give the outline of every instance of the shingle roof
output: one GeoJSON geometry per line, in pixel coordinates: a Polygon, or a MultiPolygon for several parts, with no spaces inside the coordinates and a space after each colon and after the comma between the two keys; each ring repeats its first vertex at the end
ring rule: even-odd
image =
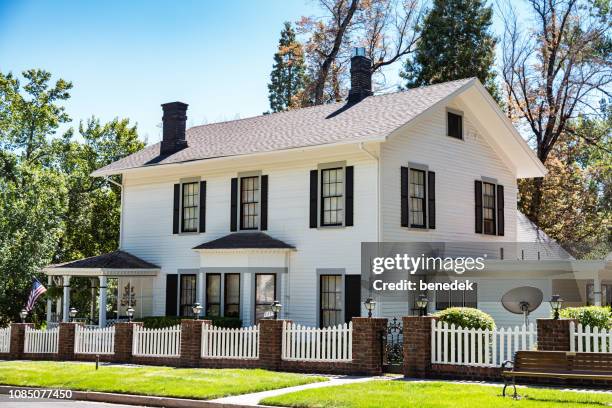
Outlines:
{"type": "Polygon", "coordinates": [[[220,238],[202,244],[193,248],[194,249],[295,249],[295,247],[277,239],[273,238],[266,234],[261,232],[244,232],[240,233],[233,233],[220,238]]]}
{"type": "Polygon", "coordinates": [[[231,121],[193,127],[187,130],[186,135],[188,147],[171,155],[160,157],[160,143],[149,146],[129,156],[108,165],[92,173],[94,176],[117,173],[130,168],[257,153],[328,144],[380,140],[392,132],[465,85],[477,81],[473,78],[465,79],[392,93],[369,97],[356,104],[348,105],[343,102],[323,105],[231,121]]]}
{"type": "Polygon", "coordinates": [[[119,250],[97,256],[96,256],[68,262],[60,264],[51,265],[47,268],[70,268],[87,269],[91,268],[118,269],[159,269],[159,267],[141,259],[125,251],[119,250]]]}

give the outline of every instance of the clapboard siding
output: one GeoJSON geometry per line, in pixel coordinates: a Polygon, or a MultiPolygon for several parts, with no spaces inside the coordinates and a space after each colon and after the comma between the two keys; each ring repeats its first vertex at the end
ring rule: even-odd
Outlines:
{"type": "MultiPolygon", "coordinates": [[[[498,154],[494,151],[486,140],[486,136],[479,134],[468,115],[464,115],[464,140],[459,140],[446,136],[446,107],[441,107],[422,120],[389,139],[382,147],[381,161],[382,181],[382,199],[383,237],[385,241],[395,242],[412,241],[513,241],[516,237],[516,205],[517,187],[515,173],[506,166],[498,154]],[[436,173],[436,229],[427,231],[403,228],[400,223],[400,166],[408,166],[409,162],[423,164],[436,173]],[[501,237],[483,235],[474,233],[474,180],[483,177],[496,178],[505,188],[505,236],[501,237]]],[[[466,110],[458,101],[448,107],[460,110],[466,110]]]]}
{"type": "MultiPolygon", "coordinates": [[[[161,173],[155,176],[139,177],[132,175],[125,178],[123,249],[162,267],[162,274],[175,273],[180,269],[197,269],[200,265],[200,255],[191,248],[230,233],[230,179],[242,171],[260,170],[268,176],[268,225],[267,234],[295,246],[298,250],[290,255],[290,273],[281,280],[285,316],[305,324],[315,325],[318,307],[316,300],[316,268],[344,268],[347,273],[360,273],[359,251],[361,242],[376,240],[376,205],[376,161],[354,147],[346,148],[345,154],[274,164],[270,162],[262,166],[244,164],[228,170],[209,170],[204,168],[171,174],[161,173]],[[318,163],[345,161],[354,167],[354,227],[323,229],[309,229],[309,171],[317,168],[318,163]],[[172,234],[172,187],[181,177],[199,177],[207,181],[207,224],[205,233],[188,235],[172,234]]],[[[153,314],[162,315],[165,309],[165,275],[154,278],[153,291],[153,314]]],[[[252,305],[246,301],[251,282],[241,282],[243,319],[248,323],[252,312],[252,305]]]]}

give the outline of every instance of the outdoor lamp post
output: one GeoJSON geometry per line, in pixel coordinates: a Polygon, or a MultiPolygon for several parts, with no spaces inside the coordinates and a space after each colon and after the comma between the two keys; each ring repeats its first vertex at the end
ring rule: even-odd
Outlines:
{"type": "Polygon", "coordinates": [[[134,309],[130,306],[129,306],[126,311],[126,314],[128,318],[128,322],[132,322],[132,319],[134,315],[134,309]]]}
{"type": "Polygon", "coordinates": [[[272,303],[271,308],[274,314],[274,319],[277,320],[278,318],[278,316],[282,308],[282,304],[278,301],[276,300],[272,303]]]}
{"type": "Polygon", "coordinates": [[[77,310],[75,307],[71,307],[69,311],[69,313],[70,321],[73,322],[73,321],[76,316],[78,311],[77,310]]]}
{"type": "Polygon", "coordinates": [[[420,316],[425,316],[427,313],[428,299],[426,295],[421,293],[416,301],[416,305],[419,310],[420,314],[420,316]]]}
{"type": "Polygon", "coordinates": [[[364,305],[365,307],[368,311],[368,318],[371,318],[372,316],[372,312],[375,308],[376,306],[376,302],[373,298],[369,297],[365,300],[364,305]]]}
{"type": "Polygon", "coordinates": [[[201,312],[203,308],[199,302],[196,302],[192,307],[192,311],[195,317],[195,320],[198,320],[201,312]]]}
{"type": "Polygon", "coordinates": [[[22,323],[25,323],[26,317],[27,319],[28,311],[26,309],[22,309],[19,314],[21,319],[22,323]]]}
{"type": "Polygon", "coordinates": [[[560,296],[560,295],[557,294],[552,296],[549,302],[552,309],[554,313],[553,318],[556,320],[560,319],[559,318],[559,311],[561,308],[561,306],[564,301],[560,296]]]}

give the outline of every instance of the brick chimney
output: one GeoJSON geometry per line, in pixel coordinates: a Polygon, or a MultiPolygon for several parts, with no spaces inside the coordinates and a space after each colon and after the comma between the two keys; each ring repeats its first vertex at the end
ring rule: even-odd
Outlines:
{"type": "Polygon", "coordinates": [[[354,54],[351,59],[351,66],[350,70],[351,78],[351,88],[349,92],[348,101],[349,104],[357,103],[367,97],[372,95],[372,83],[371,79],[372,75],[371,68],[371,60],[365,56],[365,47],[354,48],[354,54]]]}
{"type": "Polygon", "coordinates": [[[188,104],[180,102],[172,102],[170,103],[162,104],[163,112],[163,135],[160,152],[161,155],[167,155],[175,153],[187,147],[187,143],[185,135],[187,118],[186,113],[188,104]]]}

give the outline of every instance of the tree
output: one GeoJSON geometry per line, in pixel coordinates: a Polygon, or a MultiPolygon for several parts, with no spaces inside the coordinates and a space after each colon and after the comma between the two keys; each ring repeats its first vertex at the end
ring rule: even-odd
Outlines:
{"type": "MultiPolygon", "coordinates": [[[[509,116],[524,130],[539,159],[545,163],[558,142],[567,132],[569,124],[582,113],[592,113],[597,110],[592,104],[603,95],[610,97],[609,86],[612,80],[612,43],[610,36],[611,11],[605,1],[567,0],[526,0],[535,22],[527,31],[521,27],[510,5],[504,17],[505,23],[502,52],[502,72],[509,116]]],[[[540,178],[522,185],[521,195],[530,197],[526,213],[537,225],[541,219],[540,211],[544,204],[543,199],[544,180],[540,178]]]]}
{"type": "Polygon", "coordinates": [[[297,96],[303,91],[305,84],[305,69],[303,49],[301,44],[297,41],[295,32],[289,22],[285,22],[279,42],[278,49],[274,56],[274,62],[273,69],[271,73],[271,81],[268,85],[270,106],[273,112],[283,111],[298,106],[297,96]]]}
{"type": "Polygon", "coordinates": [[[492,23],[492,8],[481,0],[435,0],[432,8],[425,17],[420,34],[420,39],[413,57],[406,60],[400,76],[406,80],[406,87],[411,88],[471,77],[477,77],[495,98],[499,97],[495,82],[494,61],[496,41],[490,31],[490,27],[492,23]]]}

